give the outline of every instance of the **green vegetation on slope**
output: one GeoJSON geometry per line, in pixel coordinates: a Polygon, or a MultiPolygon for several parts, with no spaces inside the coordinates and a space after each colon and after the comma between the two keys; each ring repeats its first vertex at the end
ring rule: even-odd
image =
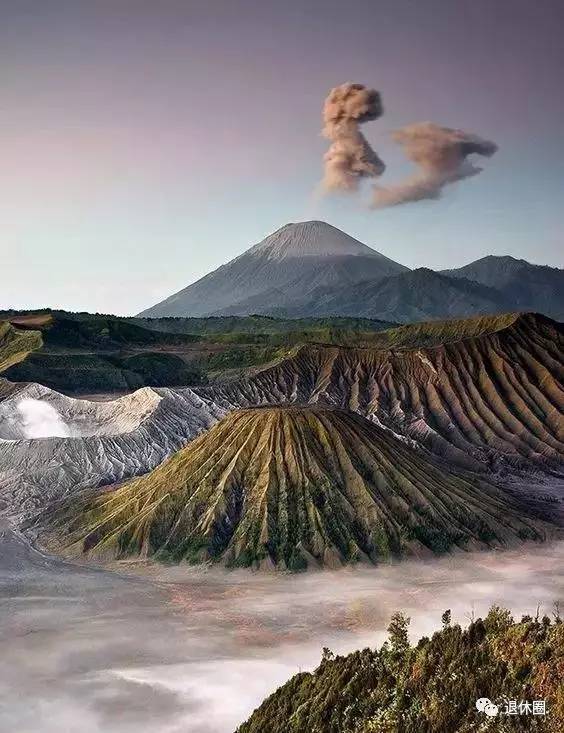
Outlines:
{"type": "Polygon", "coordinates": [[[144,327],[164,332],[200,334],[207,336],[214,334],[278,334],[299,331],[322,330],[326,328],[334,328],[349,332],[354,331],[375,332],[394,326],[394,323],[375,319],[347,317],[305,318],[290,319],[286,318],[278,318],[262,315],[251,315],[247,316],[213,316],[202,318],[187,318],[177,317],[155,318],[132,318],[131,321],[144,327]]]}
{"type": "Polygon", "coordinates": [[[469,338],[475,338],[488,333],[493,333],[509,327],[518,319],[520,313],[505,313],[498,315],[482,316],[460,319],[429,321],[404,325],[388,329],[374,335],[372,345],[376,348],[391,349],[429,347],[440,345],[469,338]]]}
{"type": "Polygon", "coordinates": [[[75,550],[116,557],[151,556],[159,560],[181,562],[220,561],[229,565],[258,567],[264,565],[300,571],[311,565],[337,565],[362,561],[377,563],[395,557],[441,554],[455,547],[466,550],[517,544],[524,540],[543,540],[545,530],[514,506],[502,492],[489,484],[470,481],[438,468],[386,431],[355,414],[340,410],[293,406],[246,409],[233,412],[150,473],[103,494],[95,492],[64,506],[54,519],[55,526],[63,529],[63,544],[73,545],[75,550]]]}
{"type": "Polygon", "coordinates": [[[394,614],[388,629],[389,639],[379,650],[366,649],[344,656],[335,656],[325,648],[321,664],[313,673],[299,673],[263,702],[247,722],[239,727],[237,733],[398,733],[475,733],[479,731],[561,733],[564,727],[564,625],[556,612],[554,620],[525,617],[516,623],[506,610],[494,606],[485,618],[473,621],[466,629],[451,624],[449,610],[443,614],[443,629],[429,638],[423,637],[416,646],[411,646],[408,639],[408,620],[401,614],[394,614]],[[528,714],[504,715],[507,700],[525,701],[546,700],[546,716],[528,714]],[[491,719],[476,709],[476,701],[485,696],[499,706],[501,714],[491,719]]]}
{"type": "Polygon", "coordinates": [[[204,355],[196,362],[201,370],[207,374],[221,373],[228,370],[238,370],[256,366],[261,366],[283,358],[289,354],[289,347],[272,345],[250,344],[243,342],[236,348],[227,348],[215,351],[204,355]]]}
{"type": "Polygon", "coordinates": [[[293,346],[313,342],[352,345],[369,341],[375,332],[390,324],[364,319],[306,319],[294,321],[280,321],[266,317],[186,319],[130,319],[98,314],[52,311],[48,310],[31,312],[6,312],[5,316],[22,329],[39,329],[43,337],[43,349],[28,359],[25,351],[17,361],[26,361],[10,369],[5,377],[13,381],[38,382],[56,390],[74,393],[124,391],[144,386],[192,386],[202,384],[210,376],[219,376],[224,372],[260,366],[284,358],[293,346]]]}
{"type": "Polygon", "coordinates": [[[13,381],[34,381],[64,392],[103,392],[129,390],[142,386],[199,386],[210,378],[221,378],[223,374],[261,367],[286,358],[302,345],[313,344],[381,350],[407,350],[441,345],[503,331],[519,320],[519,313],[445,321],[435,321],[388,328],[386,322],[341,318],[283,320],[261,316],[188,319],[125,319],[112,316],[45,311],[8,316],[22,337],[32,328],[41,331],[43,347],[31,356],[26,349],[6,367],[6,377],[13,381]],[[196,333],[186,333],[186,328],[193,328],[196,333]],[[154,330],[157,323],[164,331],[154,330]]]}
{"type": "Polygon", "coordinates": [[[200,370],[188,364],[181,358],[173,354],[158,352],[145,352],[129,356],[82,353],[67,354],[59,353],[38,352],[29,355],[27,359],[8,370],[5,375],[12,381],[25,382],[37,382],[58,391],[76,393],[125,392],[147,386],[156,387],[166,385],[171,386],[196,385],[205,380],[200,370]]]}
{"type": "Polygon", "coordinates": [[[205,375],[194,359],[192,349],[198,349],[199,335],[161,333],[145,328],[118,317],[95,314],[44,311],[40,312],[8,315],[11,320],[22,328],[39,328],[43,337],[43,348],[7,371],[5,376],[12,381],[37,382],[63,392],[79,393],[127,391],[145,386],[172,386],[197,385],[205,381],[205,375]]]}
{"type": "Polygon", "coordinates": [[[22,316],[12,316],[10,320],[24,328],[30,322],[34,328],[41,328],[45,345],[49,350],[64,349],[114,350],[126,346],[180,345],[197,341],[199,337],[186,334],[161,333],[142,327],[119,317],[85,313],[77,314],[56,311],[46,314],[44,320],[37,320],[39,313],[22,316]]]}
{"type": "Polygon", "coordinates": [[[41,348],[42,344],[41,332],[33,330],[21,330],[14,327],[11,323],[4,321],[0,321],[0,372],[3,372],[18,363],[22,361],[33,351],[41,348]]]}
{"type": "MultiPolygon", "coordinates": [[[[524,313],[507,326],[492,332],[488,330],[492,325],[501,325],[499,319],[488,319],[484,324],[489,327],[478,336],[466,337],[465,325],[477,323],[472,320],[460,322],[455,331],[456,340],[441,346],[388,349],[378,347],[348,348],[309,344],[298,348],[292,356],[269,368],[260,370],[249,380],[221,386],[221,393],[233,404],[240,404],[241,395],[255,403],[289,401],[329,403],[374,417],[394,431],[412,439],[449,464],[504,475],[508,469],[529,469],[533,466],[561,472],[564,449],[564,424],[562,410],[564,327],[543,316],[524,313]]],[[[412,340],[408,330],[403,332],[403,342],[412,340]]],[[[385,332],[374,337],[387,337],[385,332]]]]}

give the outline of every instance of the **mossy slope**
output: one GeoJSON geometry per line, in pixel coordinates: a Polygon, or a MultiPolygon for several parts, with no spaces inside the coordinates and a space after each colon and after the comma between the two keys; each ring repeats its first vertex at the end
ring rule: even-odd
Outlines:
{"type": "Polygon", "coordinates": [[[61,392],[84,393],[126,391],[146,386],[196,386],[226,373],[232,377],[248,367],[262,366],[282,359],[297,345],[315,342],[348,345],[369,343],[376,332],[393,324],[365,319],[328,319],[280,320],[263,317],[188,319],[130,319],[107,315],[44,310],[36,312],[6,312],[5,316],[25,337],[27,329],[40,329],[42,340],[39,353],[21,352],[17,359],[6,363],[6,378],[16,382],[36,382],[61,392]]]}
{"type": "Polygon", "coordinates": [[[359,561],[377,562],[401,556],[439,554],[455,548],[474,549],[514,544],[524,539],[543,539],[544,531],[537,523],[522,516],[501,491],[487,484],[474,483],[435,467],[399,439],[358,415],[344,410],[298,407],[251,408],[234,412],[150,473],[103,494],[93,493],[60,509],[55,518],[55,525],[64,528],[66,542],[77,550],[114,557],[145,556],[174,561],[220,561],[230,565],[256,566],[270,565],[299,571],[311,564],[334,565],[359,561]]]}
{"type": "Polygon", "coordinates": [[[264,701],[237,733],[414,733],[477,733],[481,731],[525,733],[561,733],[564,728],[564,626],[559,617],[536,619],[526,617],[515,623],[507,611],[494,607],[485,618],[473,621],[466,630],[450,623],[448,611],[443,616],[443,629],[429,638],[423,637],[415,647],[408,643],[406,618],[395,613],[389,628],[390,638],[380,649],[366,649],[334,658],[329,650],[325,650],[321,664],[314,672],[297,674],[264,701]],[[526,701],[545,700],[546,715],[532,715],[532,710],[510,715],[504,714],[507,700],[526,701]],[[491,719],[476,709],[476,700],[487,697],[500,707],[501,714],[491,719]]]}
{"type": "Polygon", "coordinates": [[[42,340],[40,332],[35,330],[29,331],[19,330],[7,321],[0,321],[0,372],[3,372],[9,368],[22,361],[34,350],[41,348],[42,344],[42,340]]]}

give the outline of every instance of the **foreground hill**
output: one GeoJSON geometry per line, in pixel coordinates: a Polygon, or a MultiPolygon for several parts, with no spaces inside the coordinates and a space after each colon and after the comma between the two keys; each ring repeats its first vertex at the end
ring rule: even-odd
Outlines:
{"type": "Polygon", "coordinates": [[[393,261],[336,228],[321,220],[287,224],[233,260],[163,301],[142,312],[139,316],[155,318],[166,316],[201,316],[224,312],[233,315],[263,312],[271,305],[273,297],[290,302],[293,298],[301,297],[319,287],[353,284],[367,278],[377,279],[407,270],[404,266],[393,261]]]}
{"type": "Polygon", "coordinates": [[[498,290],[510,307],[519,310],[529,310],[541,312],[559,320],[564,320],[564,270],[547,266],[535,265],[521,259],[516,259],[510,256],[488,256],[460,268],[444,271],[444,274],[452,278],[464,278],[498,290]]]}
{"type": "Polygon", "coordinates": [[[330,409],[299,407],[271,407],[236,411],[149,474],[113,490],[67,504],[57,520],[71,533],[67,542],[78,545],[82,551],[116,557],[138,556],[177,561],[220,561],[229,565],[258,567],[266,564],[298,571],[312,564],[331,565],[360,561],[377,562],[395,557],[444,553],[454,547],[466,550],[509,545],[528,539],[543,540],[544,530],[512,504],[505,494],[491,485],[470,481],[437,468],[391,434],[354,413],[330,409]]]}
{"type": "Polygon", "coordinates": [[[320,665],[314,672],[299,673],[270,696],[236,732],[241,733],[391,733],[475,733],[479,731],[501,731],[559,733],[564,729],[564,625],[559,617],[538,619],[527,617],[516,623],[506,610],[494,607],[484,619],[476,619],[465,629],[450,623],[450,612],[443,613],[443,628],[430,638],[424,637],[413,647],[408,642],[408,620],[400,614],[393,615],[389,628],[389,640],[379,649],[367,649],[337,658],[326,648],[320,665]],[[498,706],[499,713],[491,718],[476,709],[476,700],[487,697],[498,706]],[[507,700],[531,702],[530,709],[508,716],[506,710],[507,700]],[[545,701],[545,715],[533,714],[532,703],[536,700],[545,701]]]}

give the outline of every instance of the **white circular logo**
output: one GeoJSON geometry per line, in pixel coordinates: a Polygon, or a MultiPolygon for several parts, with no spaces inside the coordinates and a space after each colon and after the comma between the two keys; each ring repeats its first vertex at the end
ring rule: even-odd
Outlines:
{"type": "Polygon", "coordinates": [[[485,714],[490,717],[494,717],[498,715],[499,711],[499,707],[488,698],[479,698],[475,704],[477,710],[485,714]]]}
{"type": "Polygon", "coordinates": [[[494,717],[498,715],[499,709],[497,705],[491,702],[487,702],[489,703],[484,707],[484,711],[483,711],[486,715],[490,717],[494,717]]]}

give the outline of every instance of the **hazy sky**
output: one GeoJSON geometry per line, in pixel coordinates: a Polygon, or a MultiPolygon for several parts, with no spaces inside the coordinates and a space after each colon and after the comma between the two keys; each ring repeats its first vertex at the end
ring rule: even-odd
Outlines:
{"type": "Polygon", "coordinates": [[[563,266],[564,152],[564,46],[562,42],[564,7],[559,0],[163,0],[0,0],[0,213],[2,240],[0,307],[57,307],[132,314],[177,290],[236,255],[286,222],[321,217],[407,266],[453,267],[488,254],[510,254],[544,264],[563,266]],[[498,142],[500,149],[481,175],[448,188],[442,201],[423,202],[381,211],[365,210],[357,198],[315,200],[311,193],[321,176],[321,159],[327,145],[319,134],[322,102],[329,88],[350,79],[374,86],[383,94],[385,117],[362,128],[389,168],[382,182],[394,182],[408,172],[400,151],[386,140],[390,129],[421,119],[462,128],[498,142]]]}

